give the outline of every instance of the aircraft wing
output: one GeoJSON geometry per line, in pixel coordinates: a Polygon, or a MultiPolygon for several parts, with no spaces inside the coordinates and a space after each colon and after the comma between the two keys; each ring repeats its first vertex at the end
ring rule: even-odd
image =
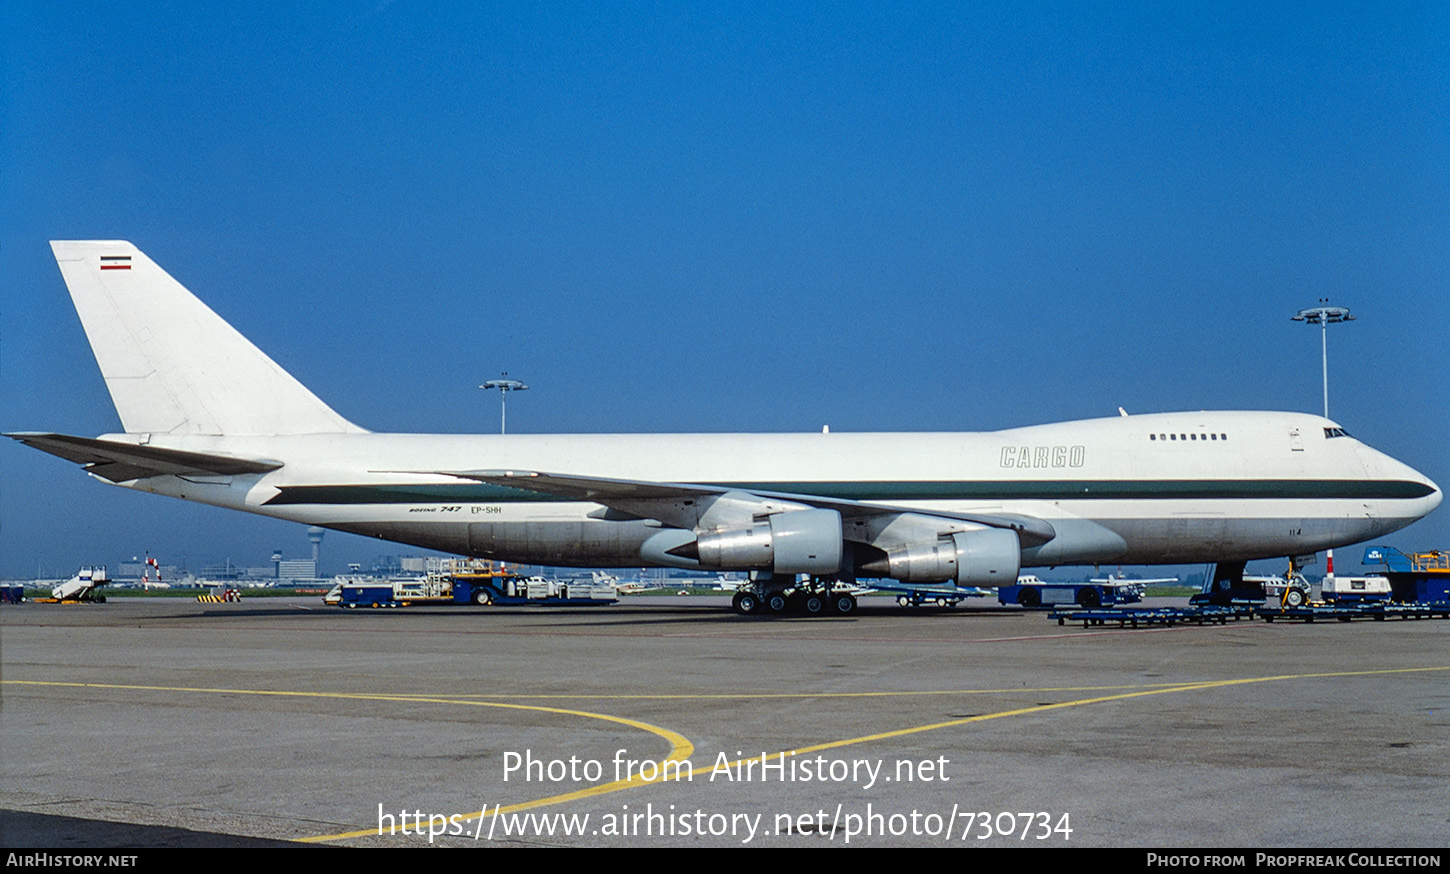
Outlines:
{"type": "Polygon", "coordinates": [[[495,470],[433,471],[428,472],[532,491],[550,496],[597,503],[624,513],[671,522],[671,506],[729,495],[739,498],[759,500],[763,513],[780,512],[807,507],[836,510],[846,520],[908,513],[1017,531],[1023,546],[1031,546],[1048,542],[1056,536],[1056,530],[1046,520],[1015,514],[991,514],[944,512],[796,493],[785,493],[723,485],[658,482],[600,478],[534,471],[495,470]]]}
{"type": "Polygon", "coordinates": [[[84,466],[88,472],[116,483],[162,475],[191,476],[224,476],[247,473],[263,473],[282,468],[282,462],[241,458],[51,433],[19,432],[4,435],[30,446],[84,466]]]}
{"type": "Polygon", "coordinates": [[[531,491],[556,497],[601,503],[608,506],[611,500],[672,500],[723,494],[733,489],[716,486],[598,478],[532,471],[494,470],[472,471],[432,471],[428,472],[531,491]]]}

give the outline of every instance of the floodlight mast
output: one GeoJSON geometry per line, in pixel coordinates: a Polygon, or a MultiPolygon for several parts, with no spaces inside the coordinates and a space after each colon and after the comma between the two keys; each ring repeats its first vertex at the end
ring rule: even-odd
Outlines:
{"type": "Polygon", "coordinates": [[[1351,314],[1348,308],[1328,305],[1328,298],[1321,298],[1318,306],[1301,310],[1291,319],[1309,324],[1318,324],[1321,328],[1321,347],[1323,398],[1323,414],[1326,420],[1329,416],[1327,372],[1327,325],[1355,320],[1355,316],[1351,314]]]}
{"type": "MultiPolygon", "coordinates": [[[[1292,319],[1309,324],[1318,324],[1321,328],[1321,347],[1323,406],[1323,417],[1329,419],[1327,368],[1327,324],[1346,322],[1356,319],[1347,308],[1328,305],[1328,298],[1320,298],[1318,306],[1300,310],[1292,319]]],[[[1332,579],[1334,574],[1333,557],[1333,548],[1326,549],[1326,567],[1327,577],[1332,579]]]]}
{"type": "Polygon", "coordinates": [[[501,435],[506,434],[506,399],[508,392],[528,390],[529,386],[520,381],[508,378],[508,372],[503,372],[500,379],[488,380],[478,388],[485,390],[491,390],[496,389],[500,391],[501,401],[501,435]]]}

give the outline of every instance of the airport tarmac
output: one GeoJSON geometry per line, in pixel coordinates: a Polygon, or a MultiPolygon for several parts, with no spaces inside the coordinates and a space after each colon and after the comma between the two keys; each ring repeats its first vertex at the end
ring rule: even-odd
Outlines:
{"type": "Polygon", "coordinates": [[[334,846],[427,846],[431,816],[435,844],[458,846],[781,846],[1444,847],[1450,840],[1445,773],[1450,742],[1450,622],[1261,623],[1143,629],[1061,627],[1042,614],[984,605],[909,612],[872,597],[850,618],[751,619],[730,614],[725,597],[628,597],[618,605],[589,609],[437,607],[347,611],[309,599],[264,598],[214,605],[175,599],[114,599],[103,605],[24,605],[0,607],[0,822],[6,847],[249,846],[301,841],[334,846]]]}

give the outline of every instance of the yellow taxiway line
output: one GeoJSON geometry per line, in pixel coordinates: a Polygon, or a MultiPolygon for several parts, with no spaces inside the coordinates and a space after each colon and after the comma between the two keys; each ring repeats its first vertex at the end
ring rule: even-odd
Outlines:
{"type": "MultiPolygon", "coordinates": [[[[924,733],[981,722],[1116,701],[1260,683],[1450,671],[1450,666],[1305,673],[1195,682],[1096,687],[1069,687],[1033,689],[908,692],[774,693],[762,695],[724,694],[688,695],[490,696],[540,700],[586,697],[596,700],[697,700],[749,698],[839,698],[911,695],[949,695],[1003,693],[1130,690],[1051,704],[1043,704],[886,731],[774,753],[769,756],[803,754],[924,733]]],[[[673,777],[663,763],[685,764],[694,752],[694,745],[678,732],[625,717],[555,707],[478,700],[467,697],[438,697],[417,695],[182,687],[49,681],[3,680],[2,684],[151,691],[445,704],[542,712],[612,722],[654,734],[672,745],[668,756],[661,761],[660,778],[648,780],[639,775],[579,790],[456,816],[461,822],[548,806],[679,779],[688,769],[674,769],[673,777]]],[[[376,827],[354,831],[303,838],[300,842],[317,843],[377,835],[376,827]]],[[[728,765],[732,770],[747,760],[742,759],[728,765]]]]}

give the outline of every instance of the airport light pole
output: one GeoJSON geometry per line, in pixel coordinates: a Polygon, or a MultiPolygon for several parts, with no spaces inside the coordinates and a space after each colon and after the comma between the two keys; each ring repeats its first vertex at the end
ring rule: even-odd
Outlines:
{"type": "MultiPolygon", "coordinates": [[[[1318,324],[1321,328],[1321,346],[1323,405],[1323,417],[1329,419],[1327,368],[1327,324],[1346,322],[1356,319],[1347,308],[1328,305],[1328,298],[1320,298],[1318,306],[1300,310],[1292,319],[1309,324],[1318,324]]],[[[1326,573],[1329,578],[1333,578],[1333,549],[1329,547],[1326,551],[1326,573]]]]}
{"type": "Polygon", "coordinates": [[[1326,420],[1329,416],[1327,370],[1327,324],[1356,320],[1347,308],[1328,305],[1328,298],[1321,298],[1318,306],[1301,310],[1291,319],[1309,324],[1318,324],[1321,328],[1322,376],[1323,384],[1323,414],[1326,420]]]}
{"type": "Polygon", "coordinates": [[[519,391],[528,390],[529,386],[520,381],[508,378],[508,372],[503,372],[500,379],[488,380],[478,388],[485,390],[499,390],[501,397],[501,435],[506,433],[506,396],[511,391],[519,391]]]}

